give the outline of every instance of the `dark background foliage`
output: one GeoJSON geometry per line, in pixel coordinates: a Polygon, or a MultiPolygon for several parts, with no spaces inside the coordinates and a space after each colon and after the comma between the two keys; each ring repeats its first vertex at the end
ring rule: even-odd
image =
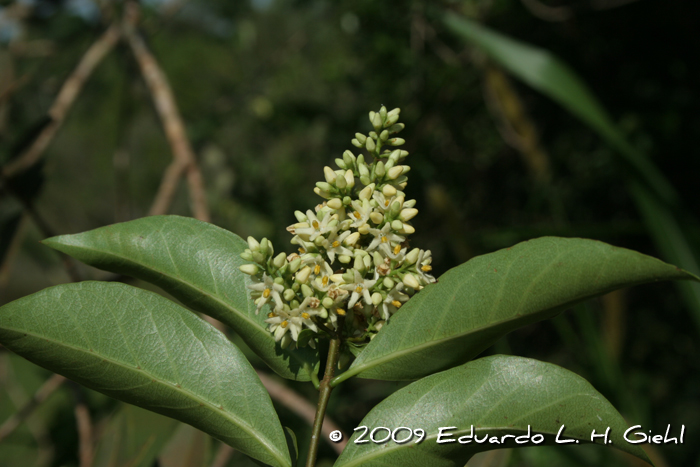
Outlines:
{"type": "MultiPolygon", "coordinates": [[[[700,62],[700,3],[693,0],[522,0],[462,1],[192,0],[184,2],[144,2],[141,32],[168,77],[203,172],[213,222],[240,235],[272,238],[277,251],[292,250],[285,227],[294,222],[293,211],[313,208],[320,200],[311,190],[327,166],[347,148],[355,131],[369,132],[368,110],[400,107],[411,168],[407,195],[418,200],[413,245],[432,250],[437,275],[477,255],[543,235],[590,237],[663,258],[624,183],[629,169],[598,135],[550,99],[513,78],[443,26],[442,12],[452,10],[514,38],[550,51],[570,65],[593,90],[633,146],[646,153],[682,196],[675,209],[691,248],[697,249],[700,230],[696,179],[700,169],[694,146],[700,130],[700,62]]],[[[633,423],[663,434],[667,425],[686,425],[686,444],[651,447],[662,465],[698,465],[699,447],[691,442],[700,429],[699,326],[691,306],[671,284],[656,284],[618,292],[580,306],[551,321],[532,325],[508,335],[485,354],[512,353],[556,363],[587,377],[633,423]]],[[[146,215],[172,154],[148,91],[129,48],[121,43],[102,63],[84,87],[62,128],[37,167],[6,184],[28,200],[56,233],[74,233],[146,215]]],[[[18,18],[14,1],[0,1],[0,162],[12,160],[38,132],[59,89],[87,49],[120,10],[121,2],[36,1],[18,18]]],[[[37,243],[44,236],[8,189],[0,195],[0,304],[69,279],[55,253],[37,243]]],[[[77,442],[69,392],[61,392],[24,428],[0,444],[0,465],[77,465],[77,442]]],[[[633,461],[604,448],[566,447],[516,451],[501,465],[633,465],[633,461]]],[[[348,433],[377,402],[401,385],[353,380],[334,393],[329,412],[348,433]]],[[[49,375],[4,353],[0,365],[0,422],[10,416],[49,375]]],[[[111,414],[116,404],[87,391],[88,404],[96,425],[111,414]]],[[[283,424],[294,427],[303,453],[309,429],[287,409],[280,407],[283,424]]],[[[170,214],[190,215],[186,185],[182,182],[170,214]]],[[[104,279],[106,274],[80,266],[83,278],[104,279]]],[[[313,389],[289,385],[313,399],[313,389]]],[[[234,457],[229,465],[240,465],[245,461],[234,457]]],[[[329,449],[321,457],[333,459],[329,449]]]]}

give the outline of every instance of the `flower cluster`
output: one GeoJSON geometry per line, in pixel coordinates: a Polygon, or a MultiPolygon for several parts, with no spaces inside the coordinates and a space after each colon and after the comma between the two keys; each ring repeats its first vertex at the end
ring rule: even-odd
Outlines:
{"type": "Polygon", "coordinates": [[[379,112],[370,112],[369,117],[374,130],[367,135],[356,133],[352,145],[367,152],[368,156],[347,151],[335,161],[339,170],[324,167],[324,181],[317,183],[314,191],[325,201],[312,210],[294,212],[297,222],[286,229],[294,236],[290,242],[298,247],[298,253],[274,255],[272,243],[266,238],[259,242],[249,236],[247,249],[240,256],[251,263],[240,267],[241,271],[252,276],[256,282],[249,286],[258,311],[268,304],[270,309],[266,322],[277,340],[285,347],[293,341],[299,346],[314,345],[320,330],[343,333],[349,343],[360,345],[367,342],[414,293],[435,280],[431,274],[431,253],[417,248],[409,250],[407,237],[416,231],[409,221],[416,216],[415,200],[406,200],[404,192],[410,167],[402,163],[409,152],[396,148],[404,143],[403,139],[393,136],[405,127],[399,120],[400,108],[388,111],[382,106],[379,112]]]}

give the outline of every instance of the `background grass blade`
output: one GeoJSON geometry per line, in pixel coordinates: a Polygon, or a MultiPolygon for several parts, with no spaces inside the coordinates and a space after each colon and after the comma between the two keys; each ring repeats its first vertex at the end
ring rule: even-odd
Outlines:
{"type": "MultiPolygon", "coordinates": [[[[625,442],[623,435],[628,425],[614,407],[583,378],[560,367],[530,359],[497,355],[472,362],[422,379],[394,393],[375,407],[359,424],[370,429],[378,427],[395,427],[423,428],[427,436],[419,445],[411,441],[401,445],[393,442],[354,444],[360,433],[355,433],[335,465],[339,467],[371,466],[398,467],[421,465],[436,467],[463,465],[477,452],[508,447],[525,447],[506,438],[507,444],[474,443],[462,444],[458,442],[438,444],[437,439],[440,427],[453,427],[450,438],[455,439],[470,434],[472,424],[476,438],[483,439],[485,435],[500,437],[506,434],[521,436],[530,430],[531,435],[541,433],[546,440],[543,444],[555,444],[554,439],[563,424],[565,437],[589,443],[594,429],[598,435],[610,428],[609,439],[613,446],[649,462],[641,447],[625,442]]],[[[406,429],[396,435],[401,441],[409,435],[406,429]]],[[[385,429],[376,435],[380,439],[387,435],[385,429]]]]}
{"type": "Polygon", "coordinates": [[[222,333],[184,308],[154,293],[117,283],[84,282],[53,287],[7,304],[0,309],[0,344],[37,364],[112,397],[188,423],[253,457],[274,466],[290,466],[290,462],[284,434],[268,394],[246,358],[222,333]]]}
{"type": "Polygon", "coordinates": [[[211,316],[232,327],[250,348],[254,350],[267,365],[283,377],[304,381],[310,380],[309,372],[318,364],[318,353],[308,347],[292,351],[281,349],[267,329],[266,313],[255,314],[256,307],[250,299],[246,287],[251,281],[250,276],[241,273],[237,267],[245,263],[239,255],[247,246],[246,242],[231,232],[195,219],[176,216],[153,216],[113,225],[74,235],[59,236],[44,240],[45,244],[100,269],[130,275],[157,285],[193,309],[211,316]]]}
{"type": "Polygon", "coordinates": [[[691,274],[657,259],[632,251],[592,240],[545,237],[520,243],[512,247],[475,258],[445,273],[436,284],[428,286],[404,305],[358,356],[349,369],[334,380],[334,384],[356,375],[367,378],[387,380],[407,380],[414,379],[461,364],[473,358],[503,335],[524,325],[552,317],[575,303],[616,289],[653,281],[677,279],[700,280],[691,274]]]}

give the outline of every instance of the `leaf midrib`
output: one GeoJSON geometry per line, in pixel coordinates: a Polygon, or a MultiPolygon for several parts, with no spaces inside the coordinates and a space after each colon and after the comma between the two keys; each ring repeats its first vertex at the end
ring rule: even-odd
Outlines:
{"type": "Polygon", "coordinates": [[[285,466],[286,459],[278,457],[277,452],[272,450],[270,444],[265,442],[266,438],[262,439],[258,436],[251,426],[239,419],[232,413],[227,410],[217,407],[209,401],[200,397],[181,386],[179,387],[168,384],[163,380],[150,373],[143,368],[139,369],[120,361],[111,358],[100,353],[86,351],[85,349],[61,342],[49,337],[37,334],[33,332],[4,326],[3,329],[34,337],[36,339],[44,340],[82,353],[89,357],[97,358],[133,372],[141,372],[147,376],[158,385],[184,395],[195,402],[202,403],[209,408],[212,413],[217,413],[222,414],[227,418],[235,425],[239,427],[246,433],[250,435],[268,449],[268,452],[285,466]]]}

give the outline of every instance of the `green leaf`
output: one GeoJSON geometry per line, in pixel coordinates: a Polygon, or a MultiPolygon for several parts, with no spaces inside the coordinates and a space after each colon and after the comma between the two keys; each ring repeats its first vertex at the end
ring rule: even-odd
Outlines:
{"type": "Polygon", "coordinates": [[[247,359],[223,334],[189,311],[154,293],[117,283],[85,282],[52,287],[0,307],[0,343],[10,350],[37,364],[109,396],[185,422],[223,441],[250,456],[274,466],[289,466],[290,462],[284,434],[268,394],[247,359]]]}
{"type": "Polygon", "coordinates": [[[359,355],[347,371],[334,379],[333,385],[352,376],[386,380],[406,380],[415,379],[469,361],[502,336],[519,327],[554,316],[577,302],[620,288],[654,281],[676,279],[700,280],[691,274],[646,255],[593,240],[543,237],[475,258],[445,273],[436,284],[428,286],[405,304],[359,355]]]}
{"type": "Polygon", "coordinates": [[[673,187],[647,156],[629,144],[614,124],[601,104],[583,81],[564,63],[547,51],[512,39],[448,11],[444,17],[445,25],[452,31],[475,45],[514,75],[537,90],[548,96],[594,129],[613,147],[623,156],[626,161],[655,192],[662,199],[672,203],[677,201],[678,195],[673,187]]]}
{"type": "MultiPolygon", "coordinates": [[[[478,360],[422,379],[396,392],[372,409],[359,425],[368,427],[366,439],[370,439],[371,430],[377,427],[423,429],[426,436],[421,443],[416,444],[417,435],[404,444],[392,442],[377,444],[371,441],[363,444],[354,443],[363,432],[356,431],[336,463],[336,467],[366,466],[403,467],[410,465],[428,465],[432,467],[463,465],[476,453],[493,449],[531,446],[535,444],[517,444],[513,438],[501,438],[505,435],[524,436],[530,428],[530,440],[537,441],[536,434],[542,434],[544,439],[540,445],[556,444],[555,438],[561,427],[565,425],[560,440],[572,439],[590,443],[593,430],[599,435],[610,428],[608,439],[613,446],[651,463],[642,449],[637,445],[626,442],[623,437],[628,425],[611,404],[584,379],[569,371],[554,365],[524,358],[499,355],[478,360]],[[474,437],[481,441],[488,435],[487,442],[460,444],[459,438],[471,434],[472,425],[474,437]],[[437,443],[440,427],[455,427],[443,430],[442,439],[456,439],[455,443],[437,443]],[[493,436],[506,443],[496,444],[493,436]]],[[[395,435],[400,442],[409,436],[408,430],[399,430],[395,435]]],[[[381,441],[387,434],[387,430],[377,430],[374,438],[381,441]]],[[[596,443],[602,444],[604,438],[595,438],[596,443]]]]}
{"type": "Polygon", "coordinates": [[[111,417],[98,440],[93,463],[93,467],[151,467],[158,454],[171,437],[178,424],[175,420],[154,413],[129,404],[123,404],[115,414],[111,417]]]}
{"type": "Polygon", "coordinates": [[[310,373],[318,364],[318,353],[312,349],[283,350],[275,341],[271,333],[267,331],[266,314],[262,312],[256,315],[256,308],[249,296],[246,286],[252,279],[237,268],[246,262],[240,258],[240,253],[247,248],[247,243],[235,234],[210,224],[190,218],[175,216],[153,216],[109,226],[79,234],[54,237],[43,241],[46,245],[72,256],[92,266],[109,271],[133,276],[157,285],[193,309],[216,318],[234,329],[251,349],[256,352],[267,365],[281,376],[302,381],[310,381],[310,373]]]}

